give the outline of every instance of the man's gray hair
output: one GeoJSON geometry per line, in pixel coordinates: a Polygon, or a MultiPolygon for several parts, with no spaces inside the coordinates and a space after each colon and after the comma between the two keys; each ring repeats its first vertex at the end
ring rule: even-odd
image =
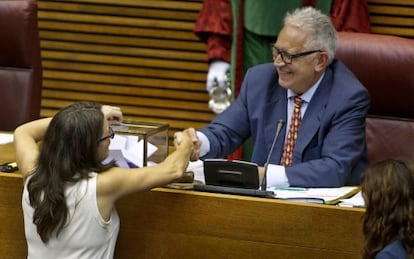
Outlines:
{"type": "Polygon", "coordinates": [[[311,7],[305,7],[294,10],[293,12],[287,13],[284,19],[284,26],[289,25],[293,26],[298,27],[310,33],[310,37],[305,45],[307,50],[320,49],[327,52],[328,56],[328,64],[330,64],[334,58],[336,49],[337,41],[337,37],[336,30],[329,16],[325,15],[320,11],[311,7]]]}

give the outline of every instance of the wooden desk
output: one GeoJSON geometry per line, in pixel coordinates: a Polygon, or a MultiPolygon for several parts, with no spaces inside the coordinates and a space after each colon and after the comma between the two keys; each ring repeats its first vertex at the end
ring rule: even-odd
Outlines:
{"type": "MultiPolygon", "coordinates": [[[[117,203],[117,208],[121,218],[121,228],[115,258],[348,258],[359,258],[363,242],[361,220],[363,209],[342,208],[334,206],[294,203],[276,200],[179,190],[158,188],[154,190],[135,194],[124,198],[117,203]]],[[[0,174],[0,252],[3,258],[24,258],[26,254],[26,245],[24,237],[21,204],[22,183],[19,174],[0,174]]],[[[0,157],[4,154],[4,146],[0,146],[0,157]]]]}

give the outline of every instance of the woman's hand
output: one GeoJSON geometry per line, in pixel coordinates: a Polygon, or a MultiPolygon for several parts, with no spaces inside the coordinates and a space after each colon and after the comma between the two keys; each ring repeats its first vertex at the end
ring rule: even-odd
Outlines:
{"type": "Polygon", "coordinates": [[[194,128],[189,128],[181,132],[176,132],[174,135],[174,144],[175,148],[178,148],[182,143],[182,138],[183,134],[187,134],[190,138],[192,142],[193,146],[192,152],[190,157],[190,161],[195,161],[199,159],[200,152],[201,142],[198,138],[196,132],[194,128]]]}
{"type": "Polygon", "coordinates": [[[122,120],[122,112],[120,108],[115,106],[106,105],[102,105],[101,111],[102,111],[104,115],[106,120],[108,120],[109,125],[114,124],[119,124],[122,120]]]}

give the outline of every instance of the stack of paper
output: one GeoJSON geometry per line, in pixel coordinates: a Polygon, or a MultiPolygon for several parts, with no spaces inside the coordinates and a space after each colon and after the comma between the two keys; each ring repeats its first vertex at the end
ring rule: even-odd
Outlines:
{"type": "Polygon", "coordinates": [[[345,207],[365,207],[365,204],[362,195],[361,191],[359,191],[359,192],[350,198],[344,199],[343,199],[339,202],[338,206],[345,207]]]}
{"type": "MultiPolygon", "coordinates": [[[[111,141],[109,148],[109,157],[105,161],[115,160],[118,166],[126,168],[133,167],[143,167],[144,158],[143,154],[144,146],[144,140],[137,137],[139,136],[131,135],[120,135],[116,134],[114,138],[111,141]]],[[[147,158],[157,151],[157,147],[151,143],[147,143],[147,158]]],[[[148,163],[147,166],[153,165],[152,163],[148,163]]]]}
{"type": "Polygon", "coordinates": [[[274,192],[275,198],[311,202],[315,203],[336,204],[340,201],[344,199],[352,196],[356,194],[359,190],[359,186],[343,186],[345,187],[333,188],[311,188],[289,187],[273,187],[267,189],[274,192]]]}

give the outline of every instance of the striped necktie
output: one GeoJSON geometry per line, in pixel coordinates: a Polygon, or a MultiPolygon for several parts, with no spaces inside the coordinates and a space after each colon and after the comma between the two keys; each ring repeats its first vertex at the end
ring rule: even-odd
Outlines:
{"type": "Polygon", "coordinates": [[[297,137],[299,126],[300,128],[301,116],[301,108],[303,101],[299,96],[295,96],[294,99],[294,107],[288,133],[287,138],[285,141],[285,143],[281,160],[280,165],[285,166],[291,166],[293,157],[293,152],[295,145],[297,137]]]}

